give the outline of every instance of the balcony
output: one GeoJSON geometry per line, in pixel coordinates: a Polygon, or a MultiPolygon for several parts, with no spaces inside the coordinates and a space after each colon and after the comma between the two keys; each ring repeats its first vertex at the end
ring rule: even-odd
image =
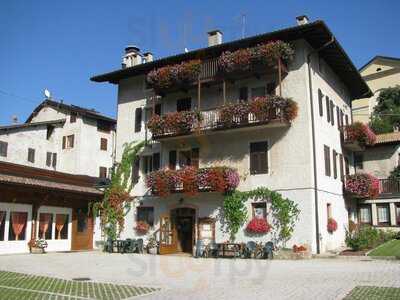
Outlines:
{"type": "Polygon", "coordinates": [[[360,152],[365,150],[366,146],[370,146],[374,145],[376,138],[374,132],[370,129],[368,125],[358,122],[353,123],[353,124],[342,127],[341,133],[342,140],[342,144],[343,148],[349,151],[354,152],[360,152]]]}
{"type": "Polygon", "coordinates": [[[297,103],[290,99],[277,96],[257,97],[253,101],[233,104],[228,104],[214,110],[197,112],[191,111],[187,111],[170,113],[160,117],[156,115],[151,118],[147,124],[147,128],[151,131],[153,140],[156,140],[202,134],[205,135],[228,130],[249,129],[256,127],[261,128],[265,128],[288,127],[293,119],[297,116],[297,103]]]}
{"type": "Polygon", "coordinates": [[[385,198],[400,197],[400,181],[397,179],[392,179],[388,178],[386,179],[379,179],[379,188],[380,192],[379,194],[379,198],[385,198]]]}
{"type": "Polygon", "coordinates": [[[346,176],[345,184],[344,188],[346,193],[353,198],[360,199],[381,199],[387,198],[400,197],[400,180],[396,179],[389,178],[385,179],[379,179],[369,174],[363,173],[359,173],[355,174],[346,176]]]}

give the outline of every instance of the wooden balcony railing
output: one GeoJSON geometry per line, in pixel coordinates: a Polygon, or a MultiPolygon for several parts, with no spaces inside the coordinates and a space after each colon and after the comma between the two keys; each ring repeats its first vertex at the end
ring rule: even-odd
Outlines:
{"type": "Polygon", "coordinates": [[[400,194],[400,180],[394,179],[379,179],[380,196],[387,196],[396,194],[400,194]]]}

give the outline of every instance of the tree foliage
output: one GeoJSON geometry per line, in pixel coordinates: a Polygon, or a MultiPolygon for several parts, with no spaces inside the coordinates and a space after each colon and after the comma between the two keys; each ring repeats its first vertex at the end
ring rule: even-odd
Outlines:
{"type": "Polygon", "coordinates": [[[384,133],[393,132],[394,128],[400,128],[400,86],[395,86],[397,87],[386,88],[381,91],[377,99],[377,104],[374,109],[373,113],[371,117],[370,127],[378,134],[384,133]]]}
{"type": "Polygon", "coordinates": [[[129,195],[133,187],[131,177],[132,164],[138,157],[139,153],[146,143],[142,141],[141,143],[133,142],[124,145],[124,151],[122,155],[121,161],[111,175],[111,184],[105,189],[103,201],[92,203],[92,208],[94,216],[100,216],[100,225],[107,238],[116,239],[124,228],[125,216],[130,210],[132,198],[129,195]]]}

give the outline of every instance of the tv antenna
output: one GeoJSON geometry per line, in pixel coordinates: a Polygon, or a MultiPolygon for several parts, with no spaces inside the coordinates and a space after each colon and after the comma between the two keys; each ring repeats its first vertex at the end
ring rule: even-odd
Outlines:
{"type": "Polygon", "coordinates": [[[241,19],[242,33],[242,38],[245,38],[246,22],[246,14],[242,13],[241,15],[241,19]]]}
{"type": "Polygon", "coordinates": [[[46,98],[46,99],[50,99],[51,98],[51,94],[49,90],[47,88],[44,90],[44,94],[46,98]]]}

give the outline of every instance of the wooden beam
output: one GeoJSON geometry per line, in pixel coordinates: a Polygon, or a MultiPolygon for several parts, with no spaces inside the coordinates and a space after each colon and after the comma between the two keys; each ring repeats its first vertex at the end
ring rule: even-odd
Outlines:
{"type": "Polygon", "coordinates": [[[278,58],[278,69],[279,85],[279,96],[282,96],[282,85],[281,87],[282,79],[282,75],[281,64],[281,60],[282,59],[278,58]]]}
{"type": "Polygon", "coordinates": [[[200,112],[201,108],[201,81],[202,80],[198,79],[198,96],[197,94],[198,100],[198,106],[197,108],[200,112]]]}
{"type": "Polygon", "coordinates": [[[226,102],[226,82],[227,81],[223,80],[223,103],[225,106],[226,102]]]}

